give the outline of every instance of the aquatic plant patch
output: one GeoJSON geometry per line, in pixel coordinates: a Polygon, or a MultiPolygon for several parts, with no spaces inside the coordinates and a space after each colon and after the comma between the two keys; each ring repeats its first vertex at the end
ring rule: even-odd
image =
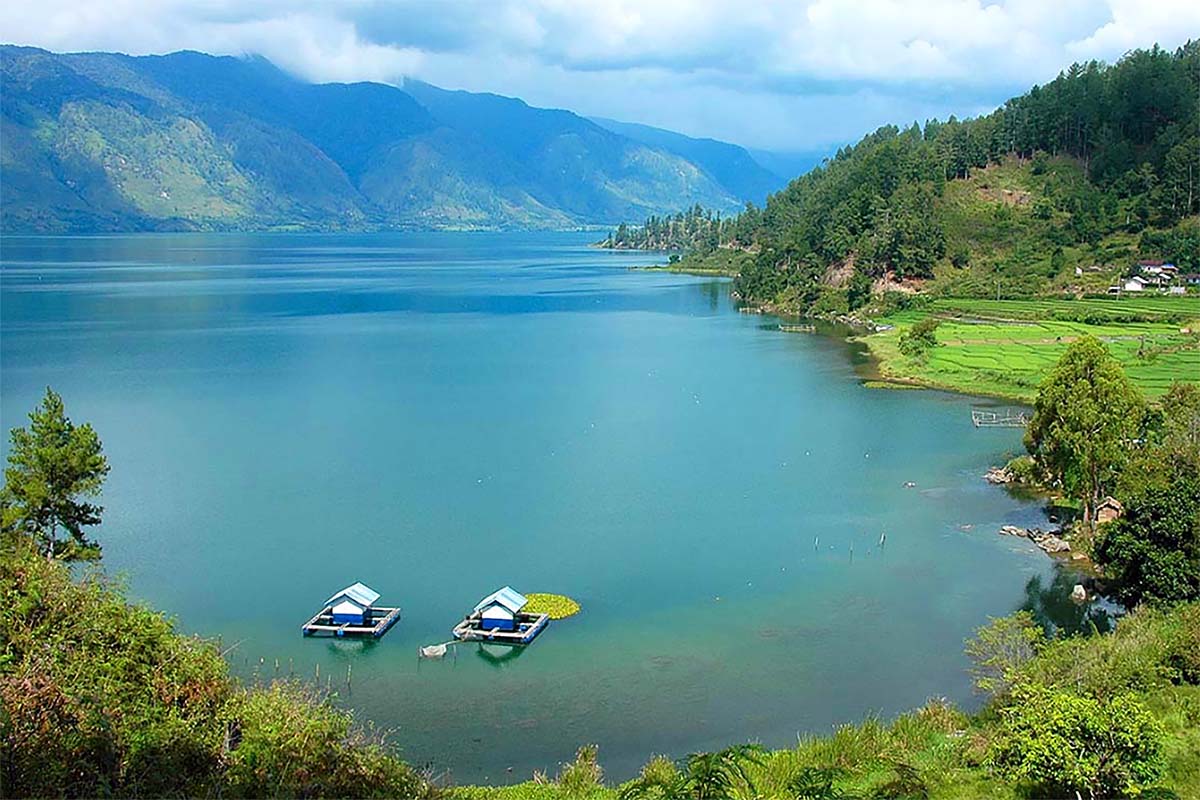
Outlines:
{"type": "Polygon", "coordinates": [[[581,606],[576,600],[564,595],[548,593],[528,593],[526,597],[528,602],[523,611],[533,614],[546,613],[553,620],[563,619],[575,615],[581,610],[581,606]]]}

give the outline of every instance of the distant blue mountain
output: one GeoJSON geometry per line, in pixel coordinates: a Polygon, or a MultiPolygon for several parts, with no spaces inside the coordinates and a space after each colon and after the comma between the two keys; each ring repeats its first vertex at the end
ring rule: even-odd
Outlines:
{"type": "Polygon", "coordinates": [[[592,121],[614,132],[652,147],[673,153],[697,165],[734,196],[761,205],[769,194],[785,186],[795,174],[779,173],[756,160],[749,151],[737,145],[706,138],[696,138],[650,126],[597,117],[592,117],[592,121]]]}
{"type": "Polygon", "coordinates": [[[832,156],[832,152],[818,151],[783,152],[757,149],[752,149],[748,152],[762,166],[777,175],[784,176],[787,182],[808,172],[820,164],[824,159],[832,156]]]}
{"type": "Polygon", "coordinates": [[[143,58],[109,53],[57,54],[34,48],[4,46],[0,48],[0,225],[5,230],[77,231],[163,229],[359,229],[393,227],[559,228],[614,224],[696,205],[732,212],[780,183],[739,148],[649,129],[623,132],[565,111],[533,108],[518,99],[448,90],[413,81],[401,87],[374,83],[314,84],[293,77],[261,58],[215,57],[191,51],[143,58]]]}

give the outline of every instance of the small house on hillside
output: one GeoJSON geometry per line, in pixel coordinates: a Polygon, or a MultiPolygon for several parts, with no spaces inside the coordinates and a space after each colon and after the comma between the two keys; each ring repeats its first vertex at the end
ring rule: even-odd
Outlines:
{"type": "Polygon", "coordinates": [[[1144,291],[1149,282],[1140,276],[1135,276],[1126,280],[1123,286],[1123,290],[1129,292],[1137,292],[1144,291]]]}
{"type": "Polygon", "coordinates": [[[330,608],[334,624],[364,625],[369,618],[372,606],[381,595],[360,582],[356,582],[332,596],[326,603],[330,608]]]}
{"type": "Polygon", "coordinates": [[[507,585],[501,589],[487,596],[476,605],[474,611],[480,614],[480,628],[484,630],[503,630],[508,631],[515,630],[517,626],[517,616],[527,603],[527,598],[507,585]]]}
{"type": "Polygon", "coordinates": [[[1104,499],[1097,507],[1096,512],[1096,520],[1098,524],[1110,522],[1121,517],[1123,510],[1122,503],[1110,496],[1104,499]]]}

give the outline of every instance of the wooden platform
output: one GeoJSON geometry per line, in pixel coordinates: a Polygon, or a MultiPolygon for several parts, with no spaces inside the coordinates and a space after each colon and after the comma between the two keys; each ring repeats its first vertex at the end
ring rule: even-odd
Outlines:
{"type": "Polygon", "coordinates": [[[996,409],[971,408],[972,422],[975,427],[1012,427],[1023,428],[1027,426],[1032,416],[1031,412],[1021,409],[1010,408],[996,409]]]}
{"type": "Polygon", "coordinates": [[[815,325],[809,324],[778,324],[778,330],[782,332],[795,333],[815,333],[816,329],[815,325]]]}
{"type": "Polygon", "coordinates": [[[481,615],[477,612],[462,620],[453,630],[454,637],[458,640],[502,643],[516,645],[527,645],[549,625],[549,614],[530,614],[520,613],[516,615],[518,629],[510,631],[497,629],[484,630],[481,626],[481,615]]]}
{"type": "Polygon", "coordinates": [[[302,625],[303,636],[322,635],[330,635],[338,637],[353,636],[370,636],[376,638],[380,637],[401,618],[401,608],[376,607],[371,609],[371,614],[368,625],[334,624],[331,607],[327,606],[302,625]]]}

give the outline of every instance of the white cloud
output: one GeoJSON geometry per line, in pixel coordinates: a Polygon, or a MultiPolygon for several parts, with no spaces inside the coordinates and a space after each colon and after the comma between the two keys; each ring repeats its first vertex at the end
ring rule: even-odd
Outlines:
{"type": "Polygon", "coordinates": [[[11,0],[0,7],[0,35],[8,41],[60,50],[105,49],[137,54],[189,49],[226,54],[258,53],[311,80],[375,80],[396,82],[405,74],[450,87],[514,94],[534,103],[635,120],[761,145],[799,148],[843,141],[884,122],[973,111],[1051,77],[1075,59],[1115,59],[1131,48],[1159,43],[1171,49],[1200,34],[1200,5],[1191,0],[995,0],[807,0],[589,0],[343,0],[334,3],[293,0],[112,0],[90,3],[73,0],[11,0]]]}

